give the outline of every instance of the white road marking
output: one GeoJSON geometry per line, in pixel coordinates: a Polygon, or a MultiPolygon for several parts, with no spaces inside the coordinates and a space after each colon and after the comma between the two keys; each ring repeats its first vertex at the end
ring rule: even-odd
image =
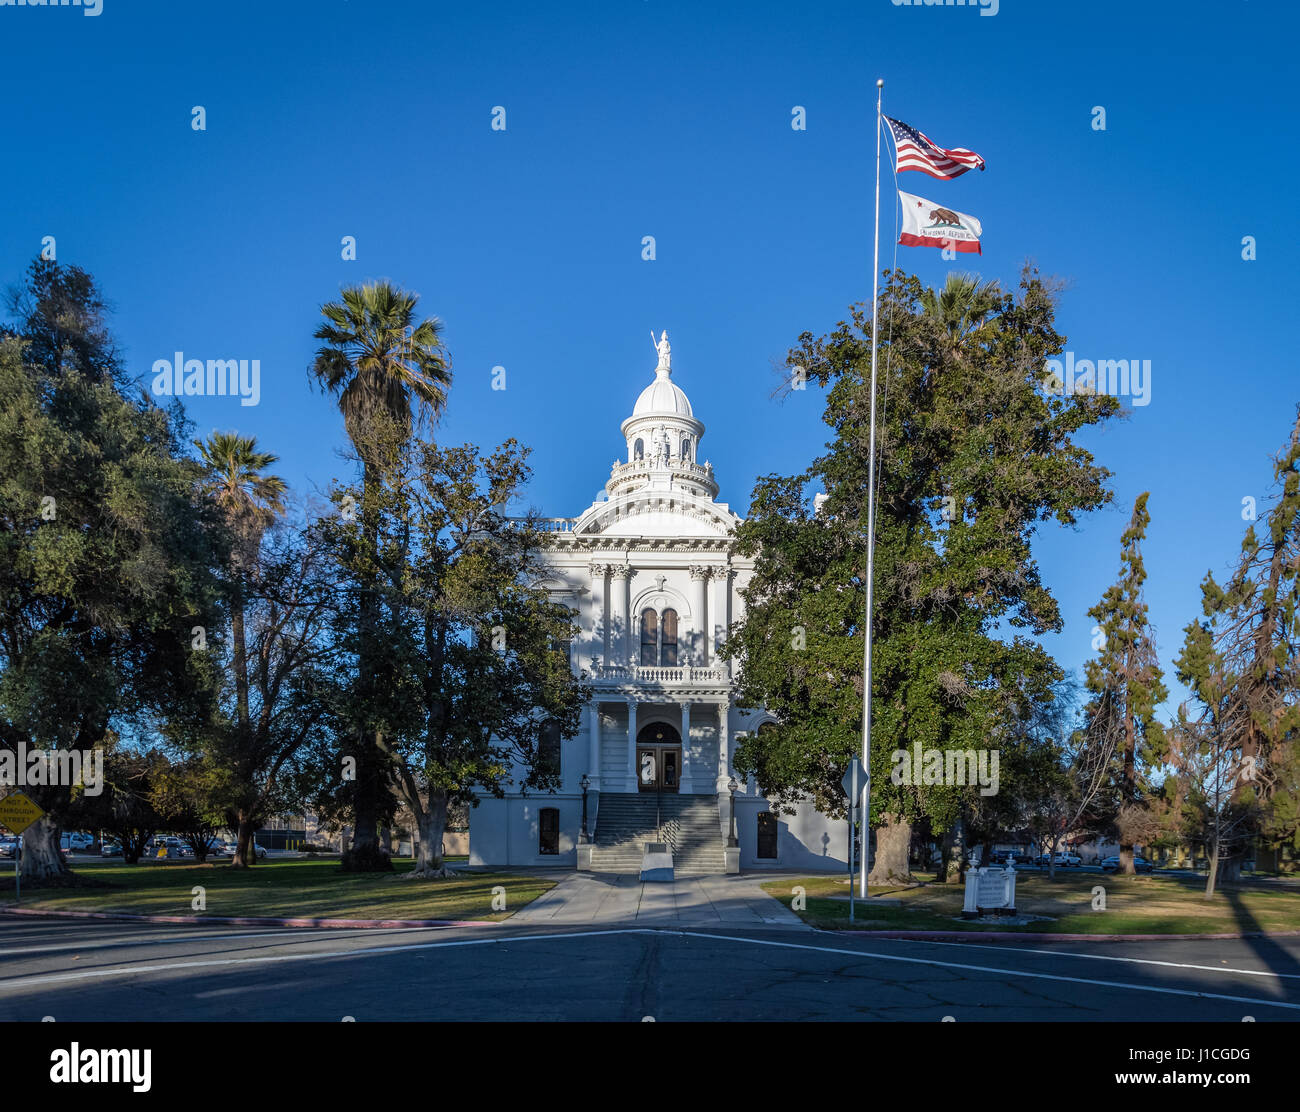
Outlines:
{"type": "Polygon", "coordinates": [[[663,933],[752,945],[801,950],[873,960],[923,965],[1010,977],[1089,985],[1124,991],[1135,991],[1207,999],[1300,1011],[1300,1004],[1184,989],[1119,982],[877,953],[850,949],[723,935],[697,931],[633,928],[621,930],[606,930],[492,937],[281,955],[264,955],[248,958],[196,960],[32,976],[0,982],[0,993],[16,989],[121,976],[157,974],[177,970],[239,966],[381,955],[467,946],[500,945],[517,942],[565,940],[627,934],[650,934],[663,933]]]}
{"type": "Polygon", "coordinates": [[[1192,990],[1118,982],[942,961],[935,959],[912,958],[895,955],[875,954],[861,951],[759,939],[739,938],[694,932],[675,931],[669,932],[759,945],[810,950],[889,961],[936,966],[968,971],[992,973],[1010,976],[1098,986],[1129,991],[1139,991],[1228,1001],[1300,1011],[1300,1003],[1289,1003],[1192,990]]]}
{"type": "Polygon", "coordinates": [[[1110,955],[1079,953],[1072,951],[1051,951],[1018,946],[1008,947],[986,944],[935,941],[916,939],[881,939],[878,941],[909,943],[919,945],[952,946],[971,949],[982,949],[1007,952],[1042,954],[1060,957],[1153,965],[1174,968],[1197,970],[1218,973],[1231,973],[1283,979],[1300,979],[1300,974],[1289,974],[1222,966],[1213,966],[1110,955]]]}
{"type": "Polygon", "coordinates": [[[324,939],[331,937],[354,937],[359,932],[390,934],[445,929],[437,928],[414,927],[410,928],[308,928],[243,933],[236,931],[220,934],[188,935],[177,933],[162,933],[157,936],[139,936],[110,941],[91,941],[0,950],[0,957],[21,956],[71,950],[76,951],[121,948],[144,945],[170,945],[188,942],[225,941],[270,937],[295,938],[306,935],[324,939]]]}
{"type": "Polygon", "coordinates": [[[369,956],[460,946],[499,944],[510,942],[598,936],[628,933],[654,933],[647,930],[618,930],[469,939],[382,947],[372,947],[282,955],[264,955],[248,958],[195,960],[136,966],[124,966],[98,970],[85,970],[61,974],[46,974],[0,981],[0,993],[16,988],[127,975],[166,972],[171,970],[249,965],[296,961],[306,961],[340,957],[369,956]]]}

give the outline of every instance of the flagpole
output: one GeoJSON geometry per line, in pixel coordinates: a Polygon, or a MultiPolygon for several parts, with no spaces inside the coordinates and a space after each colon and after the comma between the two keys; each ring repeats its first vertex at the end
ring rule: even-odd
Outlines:
{"type": "Polygon", "coordinates": [[[873,287],[870,406],[866,587],[863,690],[862,761],[865,780],[861,805],[861,839],[859,896],[864,899],[868,897],[867,880],[870,864],[871,716],[874,541],[878,327],[880,176],[883,79],[877,79],[875,214],[873,260],[873,287]]]}

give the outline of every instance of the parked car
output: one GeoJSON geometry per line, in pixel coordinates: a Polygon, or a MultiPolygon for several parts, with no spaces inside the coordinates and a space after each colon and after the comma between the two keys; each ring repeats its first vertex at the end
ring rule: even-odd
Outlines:
{"type": "Polygon", "coordinates": [[[13,858],[17,856],[19,841],[16,836],[0,836],[0,857],[13,858]]]}
{"type": "MultiPolygon", "coordinates": [[[[1116,855],[1103,858],[1099,863],[1103,872],[1117,872],[1120,865],[1120,857],[1116,855]]],[[[1139,872],[1151,873],[1155,866],[1143,857],[1135,854],[1133,859],[1135,869],[1139,872]]]]}
{"type": "Polygon", "coordinates": [[[192,856],[192,852],[186,844],[178,837],[171,835],[156,835],[145,842],[145,856],[150,857],[156,857],[160,849],[166,850],[168,856],[180,857],[187,856],[192,856]]]}
{"type": "Polygon", "coordinates": [[[123,848],[120,842],[116,840],[111,840],[104,843],[101,849],[101,857],[123,856],[123,848]]]}
{"type": "Polygon", "coordinates": [[[65,851],[82,851],[90,848],[94,841],[91,835],[80,832],[64,832],[60,838],[61,849],[65,851]]]}
{"type": "Polygon", "coordinates": [[[989,867],[1004,868],[1010,866],[1018,869],[1031,866],[1033,862],[1028,856],[1009,851],[995,851],[989,857],[989,867]]]}
{"type": "MultiPolygon", "coordinates": [[[[253,846],[256,859],[261,860],[267,858],[267,850],[259,844],[254,842],[253,846]]],[[[223,852],[228,853],[233,859],[238,851],[238,846],[237,842],[231,841],[226,843],[223,852]]]]}
{"type": "Polygon", "coordinates": [[[1057,867],[1082,867],[1082,858],[1078,855],[1072,852],[1065,851],[1059,852],[1055,855],[1055,863],[1057,867]]]}

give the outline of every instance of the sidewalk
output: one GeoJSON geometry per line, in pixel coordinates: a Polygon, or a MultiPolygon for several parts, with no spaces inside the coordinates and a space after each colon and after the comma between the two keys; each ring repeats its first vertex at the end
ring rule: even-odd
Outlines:
{"type": "Polygon", "coordinates": [[[779,926],[787,929],[812,930],[782,904],[762,891],[759,886],[773,878],[769,875],[685,877],[669,883],[641,883],[636,876],[575,872],[506,921],[511,924],[590,925],[624,924],[694,926],[779,926]]]}

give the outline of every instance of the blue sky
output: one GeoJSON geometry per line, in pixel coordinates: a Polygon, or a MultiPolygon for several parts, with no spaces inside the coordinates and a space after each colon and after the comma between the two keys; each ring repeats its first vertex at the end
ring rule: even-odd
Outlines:
{"type": "MultiPolygon", "coordinates": [[[[60,260],[89,268],[108,294],[129,369],[145,378],[155,358],[259,358],[262,400],[188,399],[199,433],[232,428],[258,437],[300,494],[341,473],[342,421],[307,379],[319,306],[345,285],[384,276],[421,293],[423,310],[443,319],[457,377],[440,438],[492,445],[511,435],[535,448],[530,502],[556,516],[577,513],[594,498],[622,446],[617,427],[654,370],[648,330],[669,329],[676,377],[708,428],[700,450],[714,463],[725,500],[744,513],[757,474],[801,470],[826,440],[816,391],[774,402],[775,370],[801,331],[825,332],[870,293],[875,79],[885,78],[885,109],[945,145],[976,149],[989,167],[950,183],[904,173],[900,187],[982,219],[985,254],[946,263],[935,249],[897,248],[897,263],[935,285],[954,267],[1013,283],[1026,258],[1066,282],[1058,324],[1078,358],[1150,358],[1152,400],[1087,441],[1114,474],[1115,504],[1071,531],[1047,527],[1037,550],[1067,623],[1049,647],[1071,669],[1091,655],[1089,608],[1118,571],[1118,540],[1138,492],[1151,490],[1147,593],[1167,665],[1198,608],[1201,576],[1228,567],[1240,544],[1242,498],[1267,495],[1270,457],[1289,435],[1300,388],[1288,335],[1296,287],[1287,255],[1296,164],[1290,43],[1299,22],[1292,5],[1258,2],[1064,4],[1002,0],[991,18],[977,8],[896,6],[889,0],[803,4],[622,2],[484,5],[344,0],[183,4],[161,0],[103,0],[103,10],[0,7],[0,86],[7,106],[0,129],[0,281],[13,282],[51,234],[60,260]],[[357,261],[340,259],[342,236],[357,237],[357,261]],[[1257,236],[1257,260],[1241,259],[1244,235],[1257,236]],[[791,130],[793,106],[806,108],[807,131],[791,130]],[[190,128],[194,105],[206,108],[207,131],[190,128]],[[507,390],[490,389],[495,365],[506,367],[507,390]],[[656,237],[656,260],[641,259],[644,235],[656,237]],[[496,105],[506,107],[506,131],[489,126],[496,105]],[[1094,105],[1106,109],[1106,131],[1092,129],[1094,105]]],[[[882,267],[895,259],[892,173],[882,177],[882,267]]]]}

